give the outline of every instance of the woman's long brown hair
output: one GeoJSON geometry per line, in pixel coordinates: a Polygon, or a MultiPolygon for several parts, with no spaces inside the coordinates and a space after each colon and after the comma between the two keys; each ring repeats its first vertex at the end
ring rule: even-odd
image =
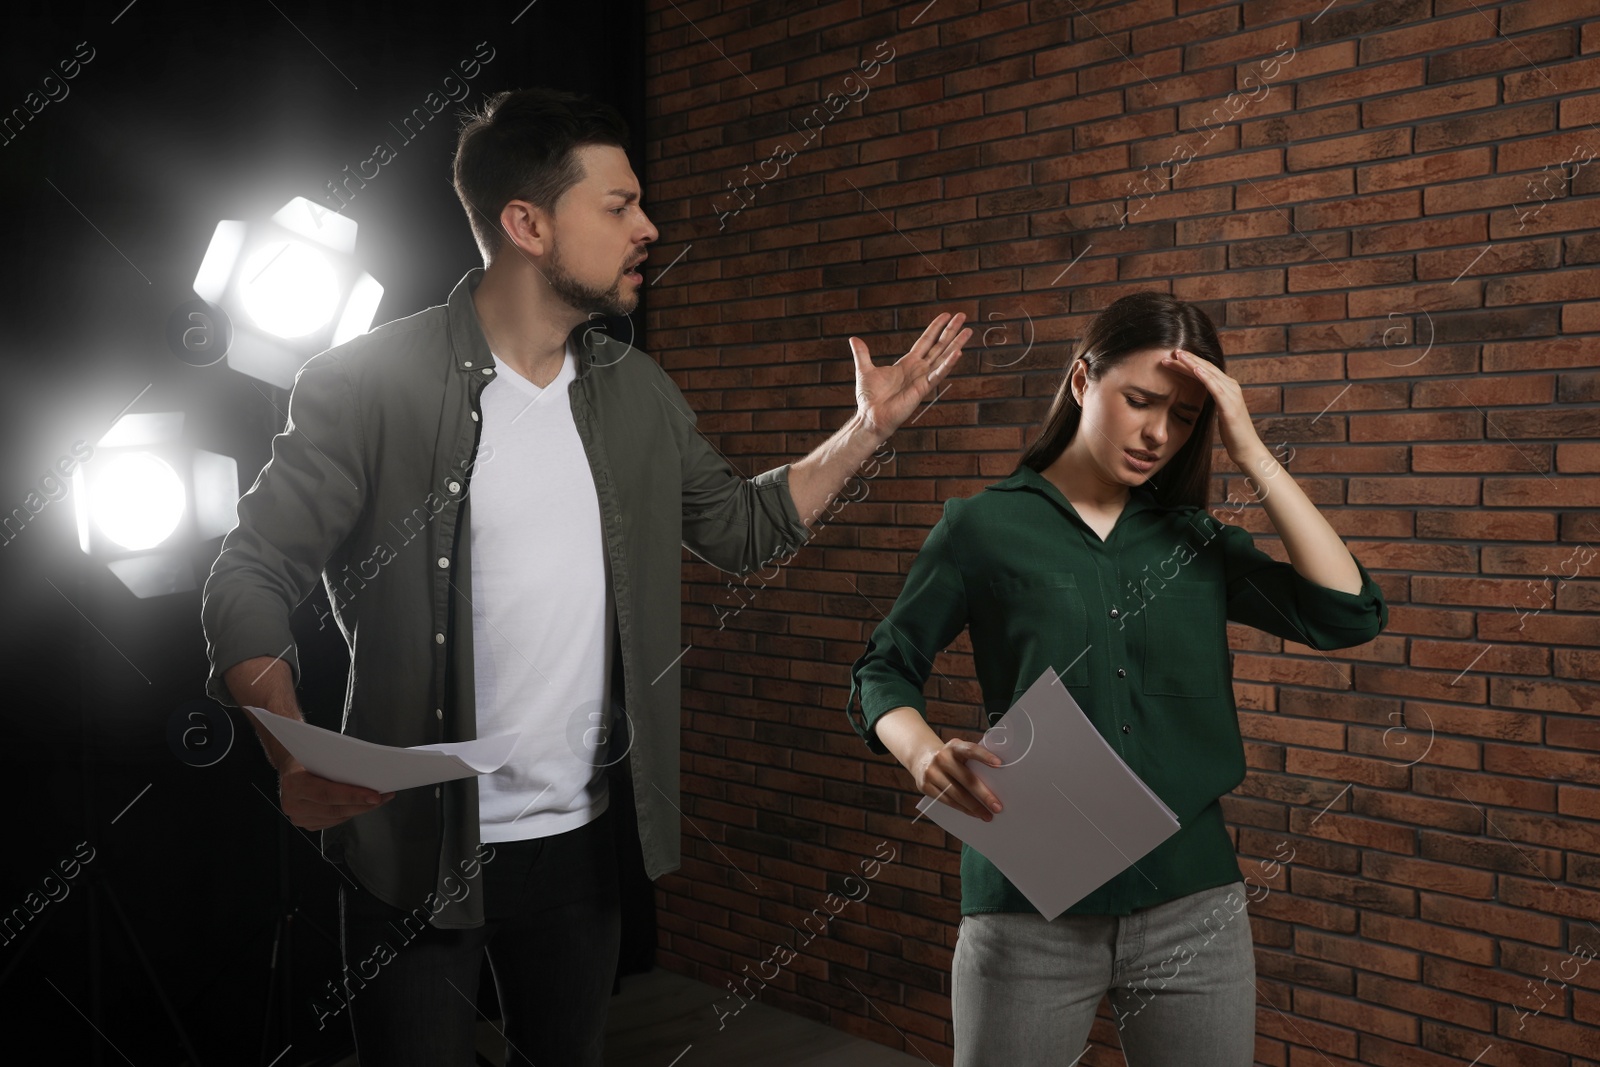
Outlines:
{"type": "MultiPolygon", "coordinates": [[[[1224,356],[1212,321],[1200,308],[1166,294],[1152,291],[1130,294],[1115,301],[1096,316],[1077,346],[1037,438],[1023,451],[1016,469],[1027,466],[1041,473],[1055,461],[1076,435],[1083,411],[1071,393],[1070,382],[1076,361],[1084,361],[1088,380],[1099,381],[1107,370],[1123,362],[1131,353],[1152,347],[1164,349],[1181,348],[1225,370],[1224,356]]],[[[1204,509],[1208,506],[1215,405],[1208,391],[1188,440],[1158,474],[1146,483],[1163,507],[1195,506],[1204,509]]]]}

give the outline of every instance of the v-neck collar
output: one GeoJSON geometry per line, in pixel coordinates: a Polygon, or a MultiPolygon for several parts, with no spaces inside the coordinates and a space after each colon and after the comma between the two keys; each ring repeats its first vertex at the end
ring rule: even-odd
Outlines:
{"type": "Polygon", "coordinates": [[[1032,468],[1024,464],[1008,478],[984,487],[985,490],[1032,490],[1045,496],[1084,527],[1087,532],[1093,535],[1095,543],[1107,543],[1120,525],[1130,516],[1146,509],[1160,509],[1161,505],[1147,485],[1132,487],[1127,500],[1106,538],[1102,539],[1079,513],[1054,483],[1032,468]]]}

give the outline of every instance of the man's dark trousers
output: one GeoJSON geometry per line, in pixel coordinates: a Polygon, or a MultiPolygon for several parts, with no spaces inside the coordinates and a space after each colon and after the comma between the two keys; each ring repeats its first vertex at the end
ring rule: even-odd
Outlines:
{"type": "Polygon", "coordinates": [[[370,980],[373,963],[366,963],[361,985],[348,1003],[361,1067],[473,1067],[479,975],[486,951],[502,1008],[508,1067],[563,1065],[601,1067],[606,1008],[613,989],[621,934],[616,852],[613,841],[613,807],[583,827],[548,837],[492,844],[493,854],[467,884],[485,893],[486,922],[481,928],[446,930],[404,922],[406,913],[345,882],[340,888],[341,939],[347,976],[374,956],[374,947],[385,942],[393,949],[370,980]]]}

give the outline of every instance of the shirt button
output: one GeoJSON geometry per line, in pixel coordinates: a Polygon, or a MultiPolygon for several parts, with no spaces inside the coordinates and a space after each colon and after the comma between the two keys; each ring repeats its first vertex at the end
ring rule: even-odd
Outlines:
{"type": "Polygon", "coordinates": [[[436,708],[436,718],[442,720],[443,716],[442,708],[436,708]]]}
{"type": "Polygon", "coordinates": [[[1126,677],[1126,670],[1122,668],[1118,668],[1116,673],[1119,678],[1126,677]]]}
{"type": "Polygon", "coordinates": [[[442,633],[436,633],[435,638],[436,644],[443,644],[445,641],[445,635],[442,633]]]}
{"type": "Polygon", "coordinates": [[[1118,618],[1120,613],[1118,609],[1112,608],[1109,613],[1110,617],[1114,618],[1118,618]]]}
{"type": "Polygon", "coordinates": [[[482,373],[487,376],[492,376],[494,373],[494,368],[484,368],[482,373]]]}
{"type": "Polygon", "coordinates": [[[1122,733],[1127,734],[1131,732],[1131,727],[1125,723],[1122,727],[1122,733]]]}
{"type": "Polygon", "coordinates": [[[467,368],[471,368],[474,364],[470,361],[464,361],[463,366],[467,368]]]}
{"type": "Polygon", "coordinates": [[[473,422],[479,421],[480,417],[478,412],[474,411],[469,414],[473,422]]]}
{"type": "Polygon", "coordinates": [[[460,483],[456,481],[450,481],[447,487],[450,493],[457,493],[460,491],[461,487],[460,483]]]}
{"type": "Polygon", "coordinates": [[[449,558],[442,556],[438,558],[437,563],[441,569],[448,568],[449,564],[449,558]]]}

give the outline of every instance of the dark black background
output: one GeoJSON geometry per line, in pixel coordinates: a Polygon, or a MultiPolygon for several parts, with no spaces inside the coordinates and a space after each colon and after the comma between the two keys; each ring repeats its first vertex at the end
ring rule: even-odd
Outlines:
{"type": "MultiPolygon", "coordinates": [[[[197,369],[174,357],[164,338],[168,316],[184,300],[217,220],[264,218],[296,194],[318,201],[325,182],[387,140],[399,151],[344,211],[359,224],[357,259],[386,286],[376,323],[439,304],[479,256],[448,177],[458,110],[497,90],[543,84],[591,93],[619,107],[634,131],[633,168],[643,178],[643,14],[639,0],[540,0],[465,6],[410,3],[329,5],[280,0],[214,5],[113,1],[8,7],[0,40],[0,113],[9,113],[86,40],[96,55],[0,153],[4,280],[0,296],[0,513],[10,513],[77,440],[93,443],[146,385],[134,411],[184,411],[189,443],[236,457],[244,489],[267,459],[288,395],[220,365],[197,369]],[[405,146],[390,129],[482,42],[495,49],[462,104],[452,104],[405,146]]],[[[5,664],[0,740],[6,820],[0,915],[9,913],[85,840],[97,851],[64,898],[32,918],[21,939],[0,946],[0,1045],[60,1062],[171,1064],[186,1061],[156,992],[102,894],[98,964],[90,948],[90,882],[107,883],[205,1064],[258,1062],[278,891],[280,826],[275,778],[238,713],[228,755],[208,768],[185,765],[168,745],[168,721],[203,693],[206,662],[197,591],[141,601],[77,549],[72,495],[50,503],[0,550],[0,638],[5,664]]],[[[315,834],[287,833],[291,896],[299,910],[292,942],[291,1034],[273,1033],[267,1060],[294,1043],[280,1064],[305,1063],[349,1040],[344,1026],[316,1031],[311,996],[338,973],[338,951],[312,927],[336,937],[335,872],[319,858],[315,834]]],[[[312,722],[336,726],[345,683],[345,648],[334,628],[317,628],[319,592],[295,616],[304,670],[301,699],[312,722]]],[[[219,541],[194,550],[201,582],[219,541]]]]}

